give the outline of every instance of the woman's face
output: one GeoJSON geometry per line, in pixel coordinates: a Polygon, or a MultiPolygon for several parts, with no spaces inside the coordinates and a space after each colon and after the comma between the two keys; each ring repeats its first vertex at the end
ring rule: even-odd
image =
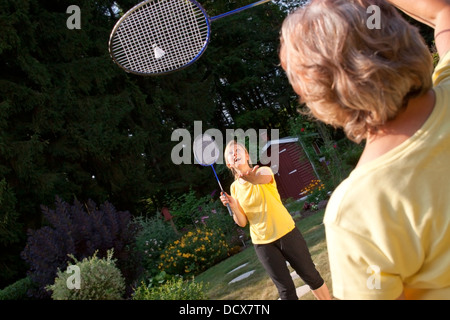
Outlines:
{"type": "Polygon", "coordinates": [[[231,168],[232,167],[238,170],[249,167],[248,166],[248,154],[244,148],[239,145],[235,145],[230,147],[228,151],[226,156],[227,166],[231,168]]]}

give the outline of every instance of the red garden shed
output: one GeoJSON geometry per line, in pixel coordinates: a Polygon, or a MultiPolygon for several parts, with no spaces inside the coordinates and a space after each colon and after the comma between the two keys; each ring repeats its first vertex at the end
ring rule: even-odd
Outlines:
{"type": "Polygon", "coordinates": [[[298,138],[294,137],[287,137],[276,140],[268,141],[266,145],[263,147],[262,152],[267,154],[268,157],[273,158],[271,153],[274,145],[277,144],[278,146],[279,157],[278,164],[275,163],[265,164],[270,166],[275,173],[275,178],[280,195],[282,199],[292,198],[295,199],[299,199],[303,197],[301,190],[308,186],[312,180],[319,179],[318,175],[313,164],[304,150],[298,138]]]}

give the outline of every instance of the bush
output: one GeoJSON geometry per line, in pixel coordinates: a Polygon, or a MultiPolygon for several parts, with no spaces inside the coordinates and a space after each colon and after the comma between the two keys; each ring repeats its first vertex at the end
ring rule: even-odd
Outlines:
{"type": "Polygon", "coordinates": [[[318,211],[318,205],[322,200],[326,200],[328,197],[328,192],[324,184],[319,180],[312,180],[308,186],[302,189],[301,193],[308,197],[303,206],[303,210],[309,210],[318,211]]]}
{"type": "Polygon", "coordinates": [[[7,183],[5,179],[1,179],[0,182],[0,243],[1,246],[7,246],[20,240],[20,236],[22,225],[18,222],[19,218],[19,214],[15,211],[16,202],[16,198],[14,193],[7,183]]]}
{"type": "Polygon", "coordinates": [[[170,203],[170,209],[174,219],[173,219],[176,225],[179,230],[191,225],[195,225],[195,221],[198,220],[202,213],[202,208],[207,202],[211,200],[211,196],[207,196],[200,198],[196,197],[195,191],[191,190],[187,193],[185,193],[180,196],[176,198],[172,196],[166,195],[165,202],[170,203]]]}
{"type": "Polygon", "coordinates": [[[133,300],[206,300],[205,289],[203,283],[197,283],[193,281],[183,281],[183,277],[176,277],[157,287],[150,287],[142,283],[135,291],[133,295],[133,300]]]}
{"type": "Polygon", "coordinates": [[[28,299],[27,295],[27,291],[31,288],[33,288],[33,282],[29,277],[25,277],[6,287],[2,290],[0,290],[0,300],[26,300],[28,299]]]}
{"type": "Polygon", "coordinates": [[[198,274],[211,266],[224,259],[228,256],[228,246],[225,240],[225,235],[219,230],[213,231],[207,228],[191,230],[180,239],[169,244],[160,257],[159,269],[173,275],[194,274],[198,274]]]}
{"type": "Polygon", "coordinates": [[[157,217],[149,218],[139,217],[134,220],[138,228],[138,231],[136,237],[136,248],[141,260],[142,265],[145,270],[145,278],[152,277],[158,273],[158,264],[159,258],[165,247],[179,237],[175,232],[168,222],[166,222],[162,219],[157,217]]]}
{"type": "Polygon", "coordinates": [[[47,286],[47,290],[53,291],[51,297],[55,300],[117,300],[122,299],[125,292],[125,281],[120,271],[115,264],[115,259],[112,260],[113,250],[109,250],[106,258],[99,259],[95,254],[89,258],[84,258],[80,263],[72,256],[73,260],[75,261],[75,265],[79,267],[80,281],[80,289],[74,288],[69,289],[67,283],[72,274],[58,270],[56,279],[53,285],[47,286]]]}
{"type": "Polygon", "coordinates": [[[17,199],[13,190],[8,184],[5,179],[0,179],[0,263],[0,287],[3,287],[19,278],[24,271],[24,265],[18,254],[23,247],[23,243],[24,239],[22,230],[23,226],[21,222],[19,222],[19,214],[16,210],[17,199]]]}
{"type": "Polygon", "coordinates": [[[217,208],[213,208],[207,217],[204,221],[205,226],[213,230],[221,230],[225,236],[225,240],[227,244],[231,247],[236,246],[242,246],[243,242],[247,240],[244,229],[240,227],[235,223],[233,219],[229,214],[227,210],[223,205],[220,200],[219,200],[214,203],[217,204],[220,202],[220,206],[217,208]]]}
{"type": "Polygon", "coordinates": [[[116,211],[113,205],[106,202],[98,209],[93,201],[89,201],[84,205],[76,200],[71,206],[57,197],[55,210],[42,206],[42,211],[49,225],[35,231],[30,231],[26,246],[21,255],[30,266],[29,276],[38,285],[38,289],[30,293],[37,298],[48,298],[49,294],[45,287],[53,283],[58,269],[65,269],[67,262],[67,257],[70,253],[78,260],[92,256],[97,250],[100,257],[106,256],[107,250],[113,248],[116,255],[118,266],[125,278],[132,280],[135,276],[134,272],[135,266],[130,264],[130,247],[134,242],[134,231],[130,223],[131,216],[129,212],[116,211]]]}
{"type": "Polygon", "coordinates": [[[240,245],[241,241],[239,237],[241,236],[240,228],[236,225],[233,219],[229,214],[227,210],[219,199],[214,200],[214,196],[217,196],[216,190],[209,194],[197,199],[193,190],[187,193],[177,199],[166,196],[167,201],[170,201],[170,207],[176,223],[180,229],[192,226],[206,226],[211,229],[216,230],[220,229],[225,235],[227,243],[231,245],[240,245]]]}

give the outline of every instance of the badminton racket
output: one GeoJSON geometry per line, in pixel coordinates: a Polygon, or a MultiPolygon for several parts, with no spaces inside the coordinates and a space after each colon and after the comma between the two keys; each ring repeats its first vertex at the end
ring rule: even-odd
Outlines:
{"type": "Polygon", "coordinates": [[[147,0],[138,4],[129,10],[118,20],[111,33],[109,41],[109,49],[112,60],[127,72],[140,75],[160,75],[170,73],[187,67],[199,59],[204,52],[210,40],[211,32],[211,22],[216,20],[271,1],[267,0],[258,1],[248,5],[210,18],[205,10],[196,0],[147,0]]]}
{"type": "MultiPolygon", "coordinates": [[[[221,191],[223,193],[224,191],[221,184],[216,172],[214,168],[214,165],[220,156],[220,152],[218,147],[216,143],[212,137],[206,134],[204,134],[196,137],[193,143],[193,152],[195,160],[202,166],[211,166],[221,191]]],[[[233,214],[229,204],[227,204],[227,209],[231,217],[233,214]]]]}

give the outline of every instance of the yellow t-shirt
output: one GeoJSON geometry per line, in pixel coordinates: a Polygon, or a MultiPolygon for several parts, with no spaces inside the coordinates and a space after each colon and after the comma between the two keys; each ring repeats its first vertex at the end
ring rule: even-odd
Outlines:
{"type": "Polygon", "coordinates": [[[450,299],[450,83],[450,51],[440,61],[433,75],[436,104],[430,116],[421,128],[409,139],[380,157],[355,169],[334,192],[327,207],[324,219],[334,296],[340,299],[395,299],[404,291],[407,299],[450,299]]]}
{"type": "Polygon", "coordinates": [[[277,240],[285,235],[294,229],[295,223],[287,210],[282,203],[277,188],[273,173],[269,167],[262,167],[257,170],[269,170],[272,177],[272,182],[267,184],[260,184],[254,185],[248,182],[241,184],[237,179],[231,186],[231,196],[238,200],[247,218],[250,225],[250,233],[253,244],[266,244],[277,240]]]}

